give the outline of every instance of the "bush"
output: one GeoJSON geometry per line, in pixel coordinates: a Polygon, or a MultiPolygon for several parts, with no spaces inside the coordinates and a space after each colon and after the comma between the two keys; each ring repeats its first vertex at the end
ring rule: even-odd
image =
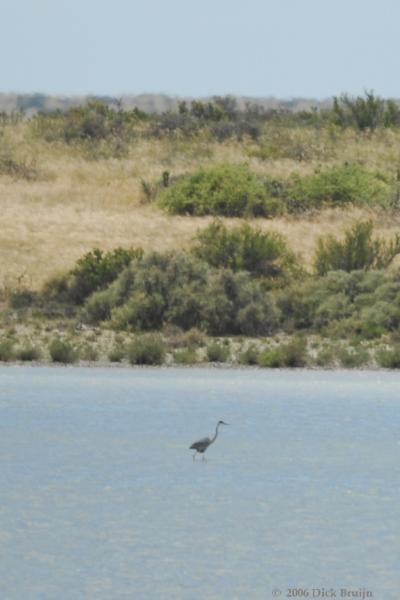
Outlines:
{"type": "Polygon", "coordinates": [[[146,116],[137,109],[129,111],[111,107],[105,103],[98,100],[91,100],[87,104],[70,108],[64,115],[60,110],[52,113],[38,113],[34,118],[32,123],[35,134],[50,142],[57,141],[63,141],[70,144],[78,142],[89,144],[91,148],[95,147],[99,149],[104,142],[108,143],[113,155],[121,154],[125,143],[132,139],[135,131],[135,126],[146,116]]]}
{"type": "Polygon", "coordinates": [[[209,362],[215,362],[224,363],[229,359],[230,355],[230,351],[229,346],[224,345],[218,342],[213,342],[208,345],[206,350],[207,358],[209,362]]]}
{"type": "Polygon", "coordinates": [[[71,278],[68,288],[68,295],[72,301],[78,304],[82,304],[87,297],[94,292],[105,287],[115,280],[124,268],[134,259],[140,259],[143,255],[143,249],[129,249],[117,248],[113,251],[104,253],[101,249],[95,248],[94,250],[86,254],[78,260],[75,267],[71,272],[71,278]]]}
{"type": "Polygon", "coordinates": [[[198,361],[196,350],[192,348],[183,348],[185,349],[177,350],[173,356],[175,364],[186,365],[196,364],[198,361]]]}
{"type": "Polygon", "coordinates": [[[86,302],[82,315],[84,321],[91,324],[96,324],[110,319],[112,310],[117,301],[115,291],[110,285],[107,289],[98,291],[90,295],[86,302]]]}
{"type": "Polygon", "coordinates": [[[382,349],[376,353],[376,358],[379,365],[384,368],[393,369],[400,369],[400,345],[397,344],[389,348],[382,349]]]}
{"type": "Polygon", "coordinates": [[[319,350],[314,360],[315,364],[320,367],[330,367],[334,366],[335,362],[335,358],[334,353],[332,348],[328,347],[324,347],[319,350]]]}
{"type": "Polygon", "coordinates": [[[320,275],[325,275],[328,271],[343,270],[348,272],[360,269],[381,269],[386,268],[400,251],[400,234],[396,235],[392,240],[388,241],[378,238],[373,238],[373,223],[369,221],[355,223],[350,229],[346,230],[344,240],[341,241],[330,235],[325,237],[319,238],[316,251],[314,265],[316,272],[320,275]]]}
{"type": "Polygon", "coordinates": [[[4,340],[0,342],[0,361],[3,362],[8,362],[14,359],[16,357],[15,356],[13,348],[14,343],[10,340],[4,340]]]}
{"type": "Polygon", "coordinates": [[[37,347],[29,344],[17,350],[16,355],[16,359],[23,361],[34,361],[39,360],[42,356],[41,350],[37,347]]]}
{"type": "Polygon", "coordinates": [[[121,362],[125,357],[127,353],[126,349],[125,348],[122,344],[115,344],[113,348],[109,351],[108,356],[109,361],[112,362],[121,362]]]}
{"type": "Polygon", "coordinates": [[[222,267],[229,268],[234,271],[243,270],[253,273],[259,276],[278,277],[288,273],[293,273],[297,266],[293,253],[289,250],[285,238],[277,232],[264,232],[244,224],[231,230],[227,229],[222,222],[217,220],[195,236],[197,243],[193,248],[193,253],[199,258],[205,261],[212,266],[218,268],[222,267]]]}
{"type": "Polygon", "coordinates": [[[270,199],[266,188],[261,179],[251,172],[247,165],[235,165],[224,164],[205,169],[201,169],[195,173],[183,178],[167,188],[160,195],[160,206],[164,208],[173,214],[184,214],[200,216],[209,215],[238,217],[246,215],[259,216],[271,216],[277,212],[276,202],[270,199]]]}
{"type": "Polygon", "coordinates": [[[289,342],[276,347],[267,349],[260,353],[258,361],[259,366],[266,367],[277,368],[288,367],[292,368],[297,367],[304,367],[307,363],[307,346],[305,340],[299,337],[295,337],[289,342]]]}
{"type": "Polygon", "coordinates": [[[254,345],[250,345],[247,349],[240,353],[238,359],[240,364],[245,365],[256,365],[258,364],[259,356],[260,353],[258,348],[254,345]]]}
{"type": "Polygon", "coordinates": [[[354,98],[344,94],[339,97],[334,97],[332,112],[334,122],[342,127],[353,126],[362,131],[367,129],[374,130],[379,126],[383,126],[387,127],[400,124],[400,111],[398,106],[393,100],[385,100],[375,95],[371,92],[365,92],[365,97],[359,96],[354,98]]]}
{"type": "Polygon", "coordinates": [[[358,368],[368,363],[370,357],[368,351],[362,348],[357,349],[343,348],[339,351],[338,355],[341,365],[347,368],[358,368]]]}
{"type": "Polygon", "coordinates": [[[368,171],[357,165],[344,165],[330,168],[318,173],[300,178],[299,176],[292,176],[283,186],[281,193],[290,212],[296,212],[328,206],[341,206],[351,204],[361,205],[384,204],[390,200],[390,188],[381,175],[368,171]]]}
{"type": "Polygon", "coordinates": [[[210,335],[244,334],[249,335],[266,335],[272,333],[277,327],[279,320],[279,312],[271,295],[267,294],[259,283],[252,280],[248,273],[234,273],[229,270],[216,271],[210,276],[202,295],[202,324],[210,335]]]}
{"type": "Polygon", "coordinates": [[[63,363],[67,364],[70,363],[74,363],[78,357],[77,352],[73,345],[67,341],[64,341],[60,339],[56,339],[51,342],[49,347],[49,351],[52,362],[63,363]]]}
{"type": "Polygon", "coordinates": [[[285,365],[285,356],[284,349],[280,346],[273,348],[269,348],[264,350],[259,354],[258,359],[258,364],[260,367],[271,368],[283,368],[285,365]]]}
{"type": "Polygon", "coordinates": [[[93,362],[97,361],[99,357],[99,352],[93,345],[86,343],[79,348],[79,355],[81,360],[89,361],[93,362]]]}
{"type": "Polygon", "coordinates": [[[160,336],[148,334],[138,337],[129,345],[127,351],[129,362],[134,365],[160,365],[164,363],[166,352],[165,345],[160,336]]]}
{"type": "Polygon", "coordinates": [[[21,309],[30,307],[35,304],[37,298],[37,294],[31,290],[25,289],[21,289],[23,290],[18,290],[13,292],[10,297],[9,301],[11,308],[17,309],[21,309]]]}

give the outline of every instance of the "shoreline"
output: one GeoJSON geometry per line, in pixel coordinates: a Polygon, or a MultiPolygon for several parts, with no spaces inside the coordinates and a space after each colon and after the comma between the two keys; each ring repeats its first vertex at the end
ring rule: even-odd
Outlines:
{"type": "Polygon", "coordinates": [[[127,362],[121,362],[117,363],[98,360],[100,361],[79,361],[72,363],[67,363],[48,361],[0,361],[0,367],[6,367],[10,368],[17,367],[44,368],[75,368],[112,369],[135,370],[167,370],[174,369],[187,370],[191,369],[210,370],[237,370],[262,371],[275,372],[282,371],[299,372],[303,371],[318,372],[324,371],[333,372],[395,372],[400,371],[400,369],[393,369],[376,366],[360,366],[356,368],[340,366],[313,366],[291,367],[264,367],[257,365],[243,365],[230,362],[223,363],[221,362],[205,362],[189,364],[167,363],[161,365],[139,364],[131,364],[127,362]]]}

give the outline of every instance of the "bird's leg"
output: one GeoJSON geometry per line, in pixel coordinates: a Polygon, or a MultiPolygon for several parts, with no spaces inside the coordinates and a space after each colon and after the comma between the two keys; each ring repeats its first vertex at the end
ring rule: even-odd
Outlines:
{"type": "Polygon", "coordinates": [[[203,453],[202,460],[203,461],[207,460],[205,458],[205,453],[203,453]]]}
{"type": "Polygon", "coordinates": [[[194,461],[197,454],[197,451],[195,451],[195,453],[193,455],[193,461],[194,461]]]}

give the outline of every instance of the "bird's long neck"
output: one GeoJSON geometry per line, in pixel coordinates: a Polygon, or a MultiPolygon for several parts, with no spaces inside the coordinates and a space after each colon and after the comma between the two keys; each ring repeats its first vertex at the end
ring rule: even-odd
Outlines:
{"type": "Polygon", "coordinates": [[[218,433],[218,429],[220,424],[218,423],[216,427],[216,429],[214,437],[211,439],[210,444],[214,442],[216,440],[218,433]]]}

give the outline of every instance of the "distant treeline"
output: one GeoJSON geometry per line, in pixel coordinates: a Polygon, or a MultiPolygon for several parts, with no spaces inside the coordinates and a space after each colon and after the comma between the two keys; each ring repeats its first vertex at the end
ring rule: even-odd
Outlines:
{"type": "MultiPolygon", "coordinates": [[[[119,104],[126,110],[130,110],[136,108],[147,113],[161,113],[170,111],[177,112],[181,101],[189,104],[193,101],[211,102],[214,97],[198,99],[191,97],[182,98],[161,94],[145,94],[116,97],[104,95],[84,96],[52,96],[40,93],[24,94],[0,93],[0,112],[24,111],[30,114],[38,112],[51,112],[55,110],[60,110],[64,112],[74,107],[82,106],[92,101],[99,101],[110,106],[115,106],[119,104]]],[[[278,99],[273,97],[257,98],[234,96],[235,101],[241,111],[248,105],[257,105],[265,109],[281,109],[293,111],[309,110],[313,107],[322,108],[330,107],[332,100],[317,100],[310,98],[278,99]]]]}

